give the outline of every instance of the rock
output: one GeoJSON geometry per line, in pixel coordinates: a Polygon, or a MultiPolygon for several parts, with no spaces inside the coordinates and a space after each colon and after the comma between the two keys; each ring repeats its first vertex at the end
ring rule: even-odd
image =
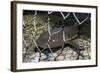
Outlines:
{"type": "Polygon", "coordinates": [[[30,57],[31,62],[39,62],[40,54],[38,52],[36,53],[31,56],[30,57]]]}
{"type": "Polygon", "coordinates": [[[57,59],[57,61],[63,61],[64,60],[64,56],[59,56],[57,59]]]}
{"type": "Polygon", "coordinates": [[[40,59],[42,60],[46,58],[46,55],[43,53],[41,53],[41,58],[40,59]]]}
{"type": "Polygon", "coordinates": [[[85,51],[83,51],[83,55],[88,55],[88,53],[85,49],[85,51]]]}

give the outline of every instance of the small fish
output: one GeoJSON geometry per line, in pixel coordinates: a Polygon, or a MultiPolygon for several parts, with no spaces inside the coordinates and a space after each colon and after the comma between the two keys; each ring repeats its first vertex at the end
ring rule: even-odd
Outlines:
{"type": "Polygon", "coordinates": [[[43,53],[47,56],[46,57],[44,60],[48,60],[49,58],[49,50],[50,49],[46,48],[43,53]]]}

